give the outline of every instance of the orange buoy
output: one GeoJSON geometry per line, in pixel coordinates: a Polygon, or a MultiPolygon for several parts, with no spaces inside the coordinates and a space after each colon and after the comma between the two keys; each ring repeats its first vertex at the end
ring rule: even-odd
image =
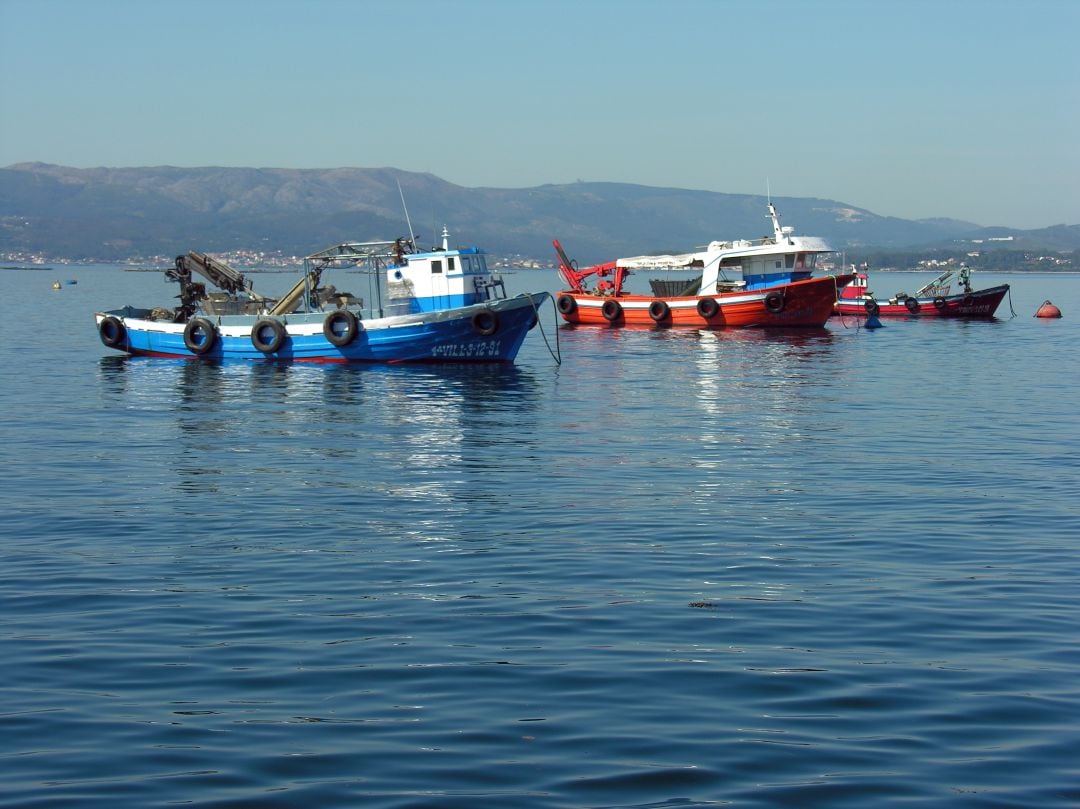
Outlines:
{"type": "Polygon", "coordinates": [[[1036,312],[1035,317],[1042,318],[1061,318],[1062,314],[1059,308],[1047,299],[1036,312]]]}

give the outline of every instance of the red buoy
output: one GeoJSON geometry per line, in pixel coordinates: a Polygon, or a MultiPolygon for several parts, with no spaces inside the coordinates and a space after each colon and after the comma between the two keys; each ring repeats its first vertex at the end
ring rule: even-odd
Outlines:
{"type": "Polygon", "coordinates": [[[1047,299],[1036,312],[1035,317],[1042,318],[1061,318],[1062,314],[1059,308],[1047,299]]]}

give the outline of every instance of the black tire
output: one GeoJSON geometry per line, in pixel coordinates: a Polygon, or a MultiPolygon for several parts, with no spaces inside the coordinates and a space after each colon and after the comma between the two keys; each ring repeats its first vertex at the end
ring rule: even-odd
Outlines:
{"type": "Polygon", "coordinates": [[[254,347],[261,352],[267,354],[277,352],[284,343],[286,336],[286,330],[280,321],[272,319],[262,319],[255,323],[251,332],[251,340],[254,347]],[[265,334],[269,329],[269,335],[265,334]]]}
{"type": "Polygon", "coordinates": [[[718,302],[713,298],[706,297],[699,300],[697,304],[697,311],[699,315],[706,320],[710,320],[718,314],[720,308],[718,302]]]}
{"type": "Polygon", "coordinates": [[[124,345],[126,338],[126,329],[123,323],[117,318],[112,316],[108,316],[103,319],[99,325],[99,335],[104,345],[111,348],[120,348],[124,345]]]}
{"type": "Polygon", "coordinates": [[[613,322],[619,319],[622,315],[622,306],[617,300],[609,299],[603,303],[601,310],[603,317],[609,322],[613,322]]]}
{"type": "Polygon", "coordinates": [[[917,299],[912,297],[908,297],[905,301],[905,306],[910,313],[915,314],[919,312],[921,307],[917,299]]]}
{"type": "Polygon", "coordinates": [[[669,304],[662,300],[656,300],[651,303],[649,307],[649,315],[655,323],[660,323],[669,319],[671,315],[669,304]]]}
{"type": "Polygon", "coordinates": [[[786,303],[783,294],[777,291],[774,291],[767,294],[764,300],[764,305],[766,310],[771,313],[778,314],[784,310],[786,303]]]}
{"type": "Polygon", "coordinates": [[[357,316],[349,310],[340,309],[329,313],[324,320],[323,329],[324,335],[329,342],[336,347],[344,347],[350,344],[355,338],[359,330],[359,322],[357,316]]]}
{"type": "Polygon", "coordinates": [[[499,319],[497,313],[490,309],[485,308],[478,311],[472,316],[471,325],[474,331],[478,334],[486,337],[495,334],[499,328],[499,319]]]}
{"type": "Polygon", "coordinates": [[[574,313],[577,309],[577,304],[575,299],[569,295],[565,294],[559,296],[556,303],[558,311],[564,315],[569,315],[574,313]]]}
{"type": "Polygon", "coordinates": [[[864,309],[868,315],[878,315],[880,308],[877,302],[872,299],[867,299],[864,304],[864,309]]]}
{"type": "Polygon", "coordinates": [[[217,340],[217,331],[213,323],[205,318],[194,318],[186,325],[183,336],[185,345],[192,353],[201,356],[210,352],[217,340]]]}
{"type": "Polygon", "coordinates": [[[936,309],[941,310],[945,309],[947,304],[945,298],[940,296],[934,297],[933,303],[936,309]]]}

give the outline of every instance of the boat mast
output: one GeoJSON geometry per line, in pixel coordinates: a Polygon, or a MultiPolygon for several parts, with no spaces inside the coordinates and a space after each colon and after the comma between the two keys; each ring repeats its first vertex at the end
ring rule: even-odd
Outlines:
{"type": "Polygon", "coordinates": [[[401,186],[398,179],[397,185],[401,199],[410,235],[410,241],[415,248],[416,242],[413,230],[401,186]]]}
{"type": "Polygon", "coordinates": [[[768,216],[771,220],[774,233],[774,240],[776,244],[780,244],[786,239],[786,235],[781,227],[779,214],[771,200],[771,187],[767,178],[767,200],[768,216]]]}
{"type": "Polygon", "coordinates": [[[776,244],[781,244],[786,238],[786,234],[784,233],[780,224],[780,217],[770,198],[768,202],[768,209],[774,232],[774,239],[776,244]]]}

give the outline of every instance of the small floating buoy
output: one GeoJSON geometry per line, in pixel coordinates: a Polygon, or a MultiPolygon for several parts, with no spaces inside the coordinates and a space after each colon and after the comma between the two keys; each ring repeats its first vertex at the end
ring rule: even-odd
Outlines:
{"type": "Polygon", "coordinates": [[[1039,308],[1034,317],[1043,318],[1061,318],[1062,314],[1059,308],[1047,299],[1039,308]]]}
{"type": "Polygon", "coordinates": [[[51,287],[55,290],[59,290],[62,288],[61,284],[59,280],[55,280],[51,287]]]}
{"type": "Polygon", "coordinates": [[[882,328],[883,325],[876,312],[867,316],[864,327],[868,329],[873,329],[882,328]]]}

